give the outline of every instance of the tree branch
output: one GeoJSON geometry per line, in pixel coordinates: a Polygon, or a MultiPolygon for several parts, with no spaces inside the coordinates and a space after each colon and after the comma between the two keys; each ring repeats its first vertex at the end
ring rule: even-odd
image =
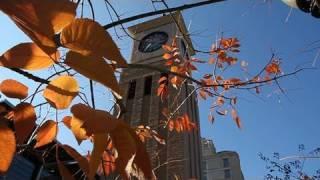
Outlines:
{"type": "Polygon", "coordinates": [[[103,29],[108,29],[112,27],[116,26],[133,21],[143,18],[144,18],[160,14],[177,11],[180,10],[184,10],[192,8],[210,4],[226,1],[224,0],[206,0],[208,1],[196,2],[198,3],[187,4],[180,6],[172,8],[168,8],[156,11],[149,12],[133,16],[126,18],[110,23],[103,26],[105,28],[103,29]]]}

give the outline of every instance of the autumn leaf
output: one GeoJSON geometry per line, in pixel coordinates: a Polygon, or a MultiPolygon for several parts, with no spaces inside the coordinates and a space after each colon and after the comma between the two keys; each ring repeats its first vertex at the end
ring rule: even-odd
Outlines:
{"type": "Polygon", "coordinates": [[[207,92],[202,89],[200,89],[199,94],[200,97],[204,100],[208,99],[207,98],[207,92]]]}
{"type": "Polygon", "coordinates": [[[233,119],[236,123],[238,128],[241,129],[242,125],[241,124],[240,116],[239,118],[237,111],[233,108],[232,107],[231,114],[233,119]]]}
{"type": "Polygon", "coordinates": [[[162,57],[163,59],[168,60],[172,59],[174,57],[169,53],[165,53],[162,57]]]}
{"type": "Polygon", "coordinates": [[[16,141],[14,133],[8,126],[7,122],[5,122],[2,118],[0,121],[0,155],[1,153],[0,160],[0,175],[4,175],[8,170],[10,166],[13,159],[14,155],[16,151],[16,141]]]}
{"type": "Polygon", "coordinates": [[[88,135],[99,133],[106,133],[110,132],[116,128],[118,124],[119,121],[113,116],[109,113],[105,111],[100,110],[96,110],[86,105],[82,104],[77,104],[72,106],[71,111],[73,115],[73,116],[83,121],[83,125],[81,127],[85,129],[88,135]]]}
{"type": "Polygon", "coordinates": [[[165,51],[170,52],[174,50],[174,47],[172,47],[168,45],[162,45],[162,47],[165,51]]]}
{"type": "Polygon", "coordinates": [[[18,144],[24,144],[27,138],[30,136],[36,125],[35,123],[36,119],[36,114],[34,108],[31,104],[27,103],[19,103],[13,110],[13,118],[15,130],[17,141],[18,144]]]}
{"type": "Polygon", "coordinates": [[[225,102],[223,97],[219,96],[216,101],[217,105],[219,106],[223,106],[224,102],[225,102]]]}
{"type": "Polygon", "coordinates": [[[102,58],[100,58],[93,56],[84,56],[78,53],[72,52],[68,52],[65,63],[72,68],[81,74],[87,77],[92,80],[96,81],[111,89],[118,97],[119,98],[121,98],[121,94],[122,94],[117,81],[115,77],[114,72],[111,66],[112,65],[107,64],[102,58]]]}
{"type": "Polygon", "coordinates": [[[87,175],[89,172],[89,166],[88,161],[85,157],[80,154],[73,148],[68,145],[60,145],[60,147],[62,147],[73,159],[77,161],[79,165],[83,172],[85,172],[87,175]]]}
{"type": "Polygon", "coordinates": [[[103,57],[113,62],[122,67],[126,67],[127,65],[125,60],[122,56],[117,46],[111,37],[105,29],[98,23],[90,19],[75,19],[74,21],[62,30],[61,35],[61,44],[75,52],[82,54],[84,56],[95,56],[100,58],[103,57]]]}
{"type": "Polygon", "coordinates": [[[21,83],[15,80],[9,79],[2,81],[0,85],[0,91],[5,95],[8,97],[12,98],[25,99],[28,95],[28,87],[21,83]]]}
{"type": "Polygon", "coordinates": [[[135,131],[141,142],[145,143],[147,139],[153,139],[160,144],[166,144],[164,138],[159,135],[155,130],[153,130],[148,126],[141,125],[139,126],[135,129],[135,131]]]}
{"type": "Polygon", "coordinates": [[[114,153],[113,155],[110,151],[104,151],[102,155],[102,163],[99,165],[97,173],[102,176],[105,175],[107,176],[114,172],[115,172],[116,168],[115,161],[116,157],[115,159],[114,153]]]}
{"type": "Polygon", "coordinates": [[[265,69],[268,74],[277,74],[281,73],[281,71],[280,66],[278,61],[275,61],[271,62],[271,63],[267,65],[265,69]]]}
{"type": "Polygon", "coordinates": [[[132,129],[122,121],[118,125],[116,129],[113,130],[110,134],[113,143],[118,153],[118,157],[116,159],[116,166],[118,171],[124,179],[128,179],[131,173],[139,179],[154,179],[154,175],[151,166],[150,159],[144,145],[139,139],[134,130],[132,129]]]}
{"type": "Polygon", "coordinates": [[[62,28],[68,24],[74,19],[76,12],[76,4],[68,0],[40,0],[0,0],[0,9],[10,17],[22,31],[28,35],[39,47],[49,54],[56,51],[56,45],[54,41],[54,37],[55,33],[59,32],[62,28]]]}
{"type": "Polygon", "coordinates": [[[211,124],[213,124],[215,120],[215,118],[212,114],[211,112],[208,116],[208,119],[211,124]]]}
{"type": "Polygon", "coordinates": [[[79,145],[81,144],[83,140],[85,140],[89,138],[86,131],[82,126],[84,122],[84,121],[81,120],[75,117],[73,117],[67,116],[63,118],[63,123],[71,130],[75,137],[79,145]]]}
{"type": "Polygon", "coordinates": [[[163,83],[164,84],[160,84],[157,90],[157,96],[160,96],[162,101],[167,98],[168,94],[168,86],[167,85],[163,83]]]}
{"type": "Polygon", "coordinates": [[[90,180],[94,179],[94,177],[96,174],[98,167],[101,162],[101,158],[102,154],[107,146],[107,135],[106,133],[102,133],[98,134],[98,133],[93,135],[93,150],[89,160],[89,172],[88,179],[90,180]]]}
{"type": "Polygon", "coordinates": [[[78,93],[79,91],[79,87],[77,82],[73,77],[65,75],[58,77],[50,82],[48,86],[44,89],[43,95],[48,102],[51,106],[57,109],[64,109],[68,108],[74,98],[78,93]]]}
{"type": "Polygon", "coordinates": [[[0,58],[0,66],[3,66],[9,68],[19,68],[27,70],[39,70],[47,68],[54,64],[60,57],[58,50],[48,54],[46,53],[34,43],[22,43],[15,46],[4,53],[0,58]]]}
{"type": "Polygon", "coordinates": [[[37,148],[48,144],[52,142],[56,137],[58,131],[58,127],[56,122],[52,120],[49,120],[45,122],[37,131],[35,138],[37,141],[35,148],[37,148]]]}
{"type": "Polygon", "coordinates": [[[181,116],[180,116],[175,119],[170,119],[168,122],[168,127],[169,131],[175,130],[177,132],[189,132],[197,128],[196,124],[191,121],[188,115],[189,114],[185,114],[181,116]]]}

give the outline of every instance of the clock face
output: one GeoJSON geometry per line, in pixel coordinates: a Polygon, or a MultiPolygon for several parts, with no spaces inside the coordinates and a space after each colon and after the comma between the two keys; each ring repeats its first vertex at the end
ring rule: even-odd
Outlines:
{"type": "Polygon", "coordinates": [[[168,40],[168,34],[164,32],[154,32],[144,37],[141,41],[138,48],[140,52],[142,52],[146,53],[155,51],[161,48],[168,40]]]}

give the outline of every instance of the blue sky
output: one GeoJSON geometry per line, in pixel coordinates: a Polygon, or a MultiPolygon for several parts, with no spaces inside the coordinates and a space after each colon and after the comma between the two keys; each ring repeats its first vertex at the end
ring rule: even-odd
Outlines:
{"type": "MultiPolygon", "coordinates": [[[[243,123],[243,129],[239,131],[231,118],[217,117],[213,126],[208,122],[207,117],[210,105],[208,101],[199,100],[202,136],[212,139],[218,151],[225,150],[233,150],[239,153],[243,172],[247,180],[260,180],[265,173],[265,165],[258,157],[259,151],[270,156],[272,152],[277,151],[284,155],[292,155],[297,153],[298,144],[304,143],[307,149],[319,148],[320,126],[320,93],[319,70],[306,70],[294,76],[281,80],[280,84],[286,91],[286,95],[281,94],[276,87],[262,89],[262,93],[258,96],[244,91],[238,93],[239,97],[238,109],[243,123]]],[[[286,21],[290,9],[278,0],[267,3],[261,3],[264,1],[234,0],[185,11],[183,13],[187,25],[190,26],[191,38],[196,49],[208,50],[218,34],[223,32],[225,36],[234,36],[240,39],[241,45],[241,52],[238,57],[248,62],[250,72],[255,73],[264,66],[271,56],[272,51],[282,59],[282,66],[285,73],[292,72],[298,66],[311,67],[313,63],[318,68],[320,62],[314,61],[320,46],[320,39],[319,35],[320,21],[295,9],[286,21]]],[[[0,14],[1,27],[0,32],[0,54],[20,42],[29,41],[27,37],[11,23],[5,15],[0,14]]],[[[143,0],[136,2],[129,0],[117,0],[112,2],[123,17],[132,15],[152,9],[148,0],[143,0]]],[[[97,9],[97,19],[102,25],[111,21],[101,0],[94,2],[97,9]]],[[[14,78],[31,85],[33,88],[34,83],[3,68],[0,68],[0,80],[8,78],[14,78]]],[[[117,42],[123,54],[129,59],[131,50],[131,40],[124,38],[117,42]]],[[[185,2],[195,2],[195,0],[174,0],[168,1],[171,6],[185,2]]],[[[312,160],[306,167],[311,169],[320,166],[319,160],[312,160]]],[[[65,135],[59,139],[75,144],[70,135],[65,135]]],[[[199,72],[194,75],[196,76],[209,69],[201,66],[199,72]]],[[[48,72],[36,72],[38,76],[46,77],[48,72]]],[[[105,104],[98,104],[99,107],[105,107],[105,104]]],[[[196,57],[207,58],[200,54],[196,57]]],[[[132,23],[124,25],[128,28],[132,23]]],[[[110,29],[110,33],[114,34],[114,30],[110,29]]],[[[134,24],[144,20],[132,22],[134,24]]],[[[84,10],[89,13],[89,8],[84,10]]]]}

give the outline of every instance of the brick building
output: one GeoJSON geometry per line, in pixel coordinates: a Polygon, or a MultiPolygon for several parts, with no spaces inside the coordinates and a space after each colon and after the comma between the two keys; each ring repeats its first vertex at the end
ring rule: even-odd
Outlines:
{"type": "MultiPolygon", "coordinates": [[[[150,155],[155,171],[156,176],[161,180],[179,178],[184,180],[193,178],[200,179],[201,169],[201,151],[200,138],[199,115],[196,95],[192,95],[182,106],[178,113],[180,115],[187,113],[192,121],[198,125],[198,130],[191,133],[181,133],[169,132],[160,125],[161,121],[165,119],[161,112],[164,107],[169,108],[176,97],[178,102],[182,102],[193,89],[194,87],[184,84],[179,95],[173,96],[178,91],[171,87],[169,89],[169,99],[162,102],[156,93],[158,86],[158,81],[161,76],[168,76],[167,74],[147,68],[128,68],[123,71],[120,78],[120,85],[124,92],[124,100],[126,108],[125,119],[131,126],[147,125],[156,130],[166,139],[166,145],[160,145],[151,141],[147,143],[147,149],[150,155]]],[[[191,41],[187,35],[185,40],[181,33],[188,34],[184,21],[180,13],[175,13],[173,16],[167,15],[130,27],[129,30],[134,39],[132,53],[130,63],[149,65],[161,68],[165,68],[162,56],[164,52],[162,48],[162,44],[171,44],[174,37],[177,37],[178,44],[179,48],[185,56],[192,56],[194,52],[191,41]]]]}

